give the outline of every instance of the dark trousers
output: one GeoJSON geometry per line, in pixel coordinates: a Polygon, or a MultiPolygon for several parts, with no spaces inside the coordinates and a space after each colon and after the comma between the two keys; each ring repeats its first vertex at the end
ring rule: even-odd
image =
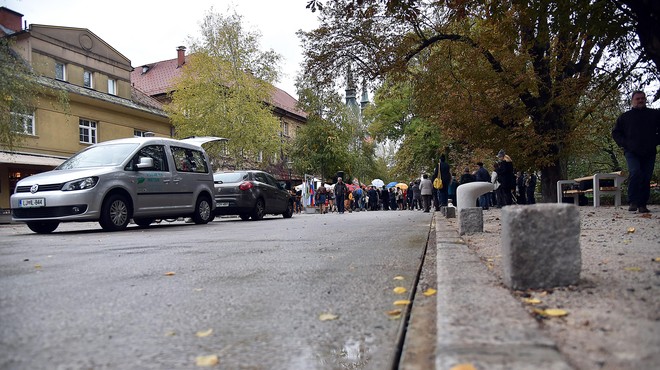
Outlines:
{"type": "Polygon", "coordinates": [[[431,203],[431,199],[432,195],[422,195],[423,207],[425,212],[426,212],[430,211],[431,203]]]}
{"type": "Polygon", "coordinates": [[[336,195],[335,199],[336,199],[335,203],[336,203],[338,211],[338,212],[343,213],[345,210],[344,200],[344,196],[342,195],[336,195]]]}
{"type": "Polygon", "coordinates": [[[627,163],[629,172],[628,185],[628,195],[629,203],[639,206],[646,206],[650,195],[650,181],[652,176],[656,158],[656,154],[654,153],[646,156],[642,156],[626,151],[625,156],[627,163]]]}

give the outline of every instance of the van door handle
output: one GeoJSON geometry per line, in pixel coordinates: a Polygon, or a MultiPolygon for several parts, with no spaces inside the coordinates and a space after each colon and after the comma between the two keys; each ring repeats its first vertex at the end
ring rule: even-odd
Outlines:
{"type": "Polygon", "coordinates": [[[174,179],[173,177],[173,181],[176,185],[177,184],[183,179],[180,177],[175,177],[174,179]]]}
{"type": "Polygon", "coordinates": [[[168,179],[163,179],[163,183],[165,184],[169,184],[170,180],[168,179]]]}

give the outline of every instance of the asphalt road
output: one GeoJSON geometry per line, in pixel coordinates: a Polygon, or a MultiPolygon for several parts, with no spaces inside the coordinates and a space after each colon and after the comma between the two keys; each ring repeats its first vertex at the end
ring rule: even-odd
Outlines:
{"type": "Polygon", "coordinates": [[[394,368],[405,320],[387,313],[400,307],[393,304],[395,300],[410,299],[425,250],[431,224],[431,213],[404,211],[383,211],[337,215],[296,215],[291,219],[270,217],[258,222],[220,218],[208,225],[176,223],[157,225],[145,230],[132,226],[124,232],[106,233],[95,223],[61,225],[53,235],[35,235],[23,224],[0,225],[0,369],[195,369],[198,356],[218,356],[218,369],[387,369],[394,368]],[[409,292],[397,295],[392,289],[404,286],[409,292]],[[321,314],[336,315],[335,320],[321,321],[321,314]]]}

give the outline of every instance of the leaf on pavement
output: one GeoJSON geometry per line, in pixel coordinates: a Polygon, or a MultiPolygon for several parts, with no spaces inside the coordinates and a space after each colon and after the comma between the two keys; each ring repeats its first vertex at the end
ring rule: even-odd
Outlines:
{"type": "Polygon", "coordinates": [[[567,316],[568,312],[562,309],[544,309],[546,310],[538,309],[534,309],[533,311],[538,314],[542,316],[549,317],[560,317],[567,316]]]}
{"type": "Polygon", "coordinates": [[[40,264],[35,264],[34,267],[36,269],[41,269],[42,267],[42,265],[40,264]]]}
{"type": "Polygon", "coordinates": [[[404,277],[402,276],[396,276],[392,279],[395,280],[404,280],[404,277]]]}
{"type": "Polygon", "coordinates": [[[540,304],[541,302],[541,300],[534,298],[524,298],[521,300],[525,303],[534,305],[535,304],[540,304]]]}
{"type": "Polygon", "coordinates": [[[459,364],[452,367],[451,368],[450,370],[477,370],[477,369],[473,364],[469,363],[461,363],[463,364],[459,364]]]}
{"type": "Polygon", "coordinates": [[[624,270],[627,271],[636,272],[640,272],[643,270],[639,267],[625,267],[624,270]]]}
{"type": "Polygon", "coordinates": [[[165,276],[174,276],[175,274],[175,272],[167,272],[166,271],[165,276]]]}
{"type": "Polygon", "coordinates": [[[630,227],[627,229],[627,233],[633,233],[635,232],[635,228],[634,227],[630,227]]]}
{"type": "Polygon", "coordinates": [[[402,310],[400,309],[393,309],[395,310],[386,311],[387,315],[392,316],[400,316],[402,312],[402,310]]]}
{"type": "Polygon", "coordinates": [[[409,305],[411,303],[410,300],[398,300],[393,303],[395,305],[409,305]]]}
{"type": "Polygon", "coordinates": [[[213,331],[213,329],[207,329],[209,330],[201,331],[196,332],[196,336],[201,338],[203,337],[207,337],[211,335],[213,331]]]}
{"type": "Polygon", "coordinates": [[[660,262],[660,257],[657,257],[652,260],[655,262],[660,262]]]}
{"type": "Polygon", "coordinates": [[[167,337],[169,337],[176,336],[176,332],[172,330],[165,333],[166,338],[167,337]]]}
{"type": "Polygon", "coordinates": [[[402,294],[407,292],[407,289],[403,287],[396,287],[393,289],[394,293],[398,294],[402,294]]]}
{"type": "Polygon", "coordinates": [[[329,321],[338,319],[338,316],[330,313],[321,313],[323,314],[319,315],[319,320],[322,321],[329,321]]]}
{"type": "Polygon", "coordinates": [[[426,297],[430,296],[435,295],[437,292],[438,291],[432,288],[428,288],[427,290],[423,292],[423,295],[428,296],[426,297]]]}
{"type": "Polygon", "coordinates": [[[200,356],[196,357],[196,365],[200,367],[209,367],[217,365],[219,362],[218,356],[216,355],[210,355],[206,356],[200,356]]]}

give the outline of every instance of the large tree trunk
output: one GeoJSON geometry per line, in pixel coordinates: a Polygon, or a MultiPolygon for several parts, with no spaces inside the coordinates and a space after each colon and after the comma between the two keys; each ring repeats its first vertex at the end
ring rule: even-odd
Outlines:
{"type": "Polygon", "coordinates": [[[542,202],[549,203],[557,202],[557,190],[556,185],[558,180],[565,180],[567,172],[566,167],[560,160],[556,160],[554,164],[549,165],[541,169],[541,186],[542,202]]]}

